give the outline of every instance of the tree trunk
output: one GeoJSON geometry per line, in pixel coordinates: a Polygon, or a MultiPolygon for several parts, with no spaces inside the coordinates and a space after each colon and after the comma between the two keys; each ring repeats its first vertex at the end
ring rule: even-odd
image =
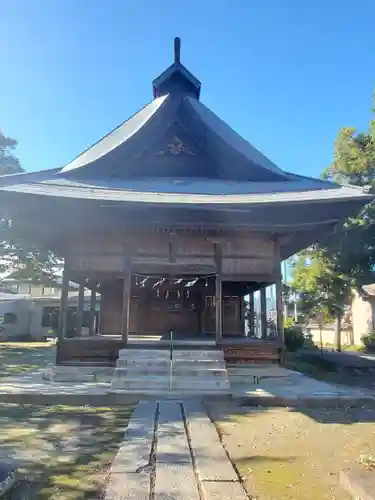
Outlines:
{"type": "Polygon", "coordinates": [[[342,315],[341,311],[337,311],[336,314],[336,333],[335,331],[336,337],[336,349],[339,353],[341,350],[341,323],[342,315]]]}

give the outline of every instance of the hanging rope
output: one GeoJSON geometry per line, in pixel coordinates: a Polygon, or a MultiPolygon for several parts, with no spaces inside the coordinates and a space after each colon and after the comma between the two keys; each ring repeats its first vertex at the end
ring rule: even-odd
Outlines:
{"type": "Polygon", "coordinates": [[[168,278],[161,276],[153,276],[136,273],[131,273],[137,278],[143,279],[140,283],[136,280],[137,285],[143,287],[147,280],[154,280],[156,281],[155,285],[160,286],[158,285],[167,281],[175,285],[180,284],[184,281],[188,281],[189,286],[193,286],[189,284],[191,283],[195,284],[198,280],[202,279],[207,281],[208,279],[216,276],[216,274],[203,275],[193,276],[188,275],[185,277],[180,277],[168,278]]]}

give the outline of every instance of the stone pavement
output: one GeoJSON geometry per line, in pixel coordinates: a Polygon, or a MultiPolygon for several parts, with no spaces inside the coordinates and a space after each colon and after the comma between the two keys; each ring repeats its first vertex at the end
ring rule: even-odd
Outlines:
{"type": "Polygon", "coordinates": [[[225,450],[220,442],[216,429],[199,401],[192,400],[180,401],[163,401],[144,401],[139,403],[134,411],[124,438],[112,465],[105,494],[105,500],[128,500],[132,499],[143,500],[228,500],[245,500],[249,498],[225,450]]]}
{"type": "Polygon", "coordinates": [[[336,385],[314,379],[297,372],[278,366],[246,365],[235,367],[229,366],[228,371],[232,397],[243,404],[266,406],[288,406],[292,407],[301,406],[358,406],[366,404],[375,405],[375,391],[359,388],[336,385]]]}
{"type": "MultiPolygon", "coordinates": [[[[17,376],[0,378],[0,402],[11,402],[25,404],[79,404],[108,405],[129,404],[148,397],[157,398],[171,398],[182,397],[183,392],[158,394],[154,391],[132,392],[111,390],[112,369],[105,374],[102,368],[94,375],[89,368],[58,367],[59,371],[58,380],[49,378],[43,369],[17,376]]],[[[255,365],[233,371],[229,367],[230,397],[242,400],[248,404],[252,404],[272,406],[290,406],[313,403],[315,405],[348,405],[375,404],[375,392],[371,390],[339,386],[316,380],[278,366],[272,370],[255,365]]],[[[223,399],[227,395],[217,395],[223,399]]]]}

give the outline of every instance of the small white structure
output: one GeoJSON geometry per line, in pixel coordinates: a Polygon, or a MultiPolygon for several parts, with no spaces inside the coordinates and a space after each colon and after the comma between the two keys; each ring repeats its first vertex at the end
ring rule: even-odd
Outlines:
{"type": "MultiPolygon", "coordinates": [[[[0,341],[17,340],[26,340],[30,339],[38,341],[43,341],[52,336],[57,329],[59,317],[60,297],[50,297],[46,296],[38,297],[33,297],[28,294],[23,294],[13,293],[8,290],[6,291],[0,291],[0,341]]],[[[90,298],[90,292],[85,294],[83,326],[82,331],[83,336],[88,335],[89,328],[84,324],[89,322],[90,298]]],[[[68,299],[68,311],[72,317],[76,314],[78,299],[77,293],[68,299]]]]}
{"type": "Polygon", "coordinates": [[[30,331],[30,326],[32,321],[34,304],[31,296],[27,294],[16,294],[0,291],[0,341],[9,340],[29,337],[30,331]]]}
{"type": "MultiPolygon", "coordinates": [[[[60,304],[60,297],[52,297],[42,296],[40,297],[33,297],[34,306],[32,318],[30,326],[30,334],[32,338],[38,338],[38,335],[45,339],[57,330],[60,304]]],[[[85,292],[83,319],[82,336],[88,336],[89,332],[88,324],[89,322],[90,300],[91,292],[85,292]]],[[[78,296],[76,292],[75,295],[70,296],[68,299],[68,323],[70,323],[70,319],[73,318],[77,311],[78,296]]]]}

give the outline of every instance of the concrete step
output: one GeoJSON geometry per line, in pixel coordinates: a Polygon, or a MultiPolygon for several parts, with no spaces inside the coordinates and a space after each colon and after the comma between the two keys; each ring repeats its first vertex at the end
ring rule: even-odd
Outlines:
{"type": "Polygon", "coordinates": [[[142,358],[135,358],[129,359],[123,358],[119,358],[116,363],[116,367],[129,367],[136,366],[134,367],[141,366],[148,367],[158,369],[169,369],[170,363],[170,359],[150,359],[140,357],[142,358]]]}
{"type": "Polygon", "coordinates": [[[187,390],[175,389],[171,391],[166,390],[162,391],[157,389],[146,389],[141,391],[138,389],[130,389],[126,390],[122,389],[111,389],[109,393],[121,394],[125,395],[132,394],[139,395],[140,397],[149,396],[156,396],[163,399],[174,399],[178,400],[186,398],[209,395],[228,395],[232,392],[228,389],[221,389],[216,388],[214,389],[207,389],[203,391],[197,391],[193,389],[187,390]]]}
{"type": "MultiPolygon", "coordinates": [[[[131,389],[140,391],[153,389],[156,390],[169,390],[169,378],[161,377],[148,378],[150,379],[144,378],[114,378],[111,385],[111,390],[120,389],[125,390],[129,390],[131,389]]],[[[224,389],[229,390],[229,382],[225,379],[221,379],[201,380],[198,384],[196,380],[192,380],[189,378],[181,377],[172,379],[172,389],[190,390],[194,389],[197,392],[214,389],[224,389]]]]}
{"type": "MultiPolygon", "coordinates": [[[[225,369],[219,368],[205,368],[185,367],[181,368],[173,367],[172,372],[172,377],[200,377],[204,378],[219,377],[226,377],[227,373],[225,369]]],[[[127,377],[131,376],[135,378],[145,376],[149,377],[158,376],[169,376],[169,370],[161,369],[163,368],[158,369],[147,367],[137,367],[128,368],[124,367],[117,367],[114,372],[114,377],[127,377]]]]}
{"type": "Polygon", "coordinates": [[[200,369],[214,369],[212,368],[221,369],[226,369],[225,362],[224,360],[204,359],[195,360],[181,359],[173,359],[172,364],[175,369],[193,368],[200,369]]]}
{"type": "MultiPolygon", "coordinates": [[[[187,368],[190,369],[193,367],[197,369],[210,369],[214,368],[219,369],[226,369],[225,362],[224,360],[208,359],[196,359],[192,360],[186,359],[172,359],[173,367],[177,369],[183,369],[187,368]]],[[[153,368],[157,370],[162,369],[169,369],[170,363],[170,359],[149,359],[144,357],[136,358],[137,357],[129,359],[125,358],[119,358],[116,363],[116,367],[122,367],[141,366],[153,368]]]]}
{"type": "Polygon", "coordinates": [[[172,384],[172,390],[186,394],[204,394],[208,393],[225,394],[230,393],[230,388],[227,371],[222,350],[204,349],[179,349],[173,351],[172,370],[172,377],[170,381],[170,350],[164,350],[142,349],[121,349],[112,381],[111,390],[146,394],[150,391],[156,394],[170,393],[170,384],[172,384]]]}
{"type": "Polygon", "coordinates": [[[194,385],[194,381],[184,379],[178,380],[176,378],[172,380],[172,389],[190,390],[194,389],[198,392],[203,391],[210,389],[215,389],[229,390],[230,386],[229,382],[227,380],[219,379],[215,381],[203,381],[198,384],[195,381],[195,388],[194,385]]]}
{"type": "Polygon", "coordinates": [[[135,358],[137,359],[141,358],[156,359],[169,359],[170,353],[169,349],[164,350],[154,349],[121,349],[119,352],[119,359],[131,359],[135,358]]]}
{"type": "Polygon", "coordinates": [[[138,377],[150,377],[148,378],[157,377],[169,377],[169,366],[167,369],[159,368],[159,369],[152,367],[133,366],[131,367],[116,367],[114,374],[114,378],[125,377],[137,378],[138,377]]]}
{"type": "Polygon", "coordinates": [[[222,350],[173,350],[173,359],[178,360],[224,360],[224,354],[222,350]]]}

